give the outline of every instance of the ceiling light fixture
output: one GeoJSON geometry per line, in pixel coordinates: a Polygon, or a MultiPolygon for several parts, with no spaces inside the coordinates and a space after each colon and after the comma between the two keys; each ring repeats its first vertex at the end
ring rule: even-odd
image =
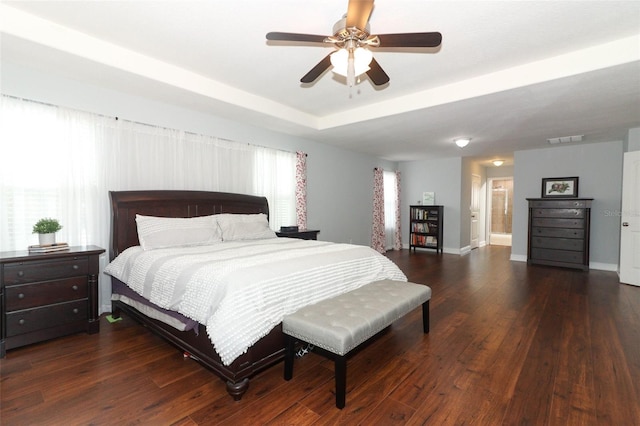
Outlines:
{"type": "Polygon", "coordinates": [[[464,148],[465,147],[469,144],[471,139],[467,138],[460,138],[458,139],[454,139],[455,144],[460,148],[464,148]]]}
{"type": "Polygon", "coordinates": [[[350,88],[355,84],[355,78],[365,73],[370,69],[369,65],[373,58],[371,51],[362,47],[352,48],[354,47],[346,47],[338,50],[330,55],[330,60],[333,67],[332,71],[347,78],[347,83],[350,88]]]}
{"type": "Polygon", "coordinates": [[[495,160],[492,162],[494,166],[499,167],[503,164],[504,164],[504,161],[502,160],[495,160]]]}

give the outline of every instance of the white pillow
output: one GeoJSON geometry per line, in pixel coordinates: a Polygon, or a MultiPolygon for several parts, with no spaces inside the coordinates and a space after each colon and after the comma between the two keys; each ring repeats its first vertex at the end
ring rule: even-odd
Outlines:
{"type": "Polygon", "coordinates": [[[204,216],[189,218],[177,218],[159,217],[136,215],[136,221],[138,233],[138,238],[143,250],[149,250],[161,248],[212,244],[222,241],[222,237],[214,215],[204,216]]]}
{"type": "Polygon", "coordinates": [[[260,213],[258,214],[220,214],[216,215],[218,224],[222,233],[222,237],[224,241],[249,240],[273,238],[277,237],[274,231],[270,229],[266,214],[260,213]]]}

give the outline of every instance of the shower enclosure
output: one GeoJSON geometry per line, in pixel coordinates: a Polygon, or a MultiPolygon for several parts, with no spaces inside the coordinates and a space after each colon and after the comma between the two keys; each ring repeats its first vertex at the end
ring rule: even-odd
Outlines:
{"type": "Polygon", "coordinates": [[[490,201],[491,205],[490,238],[489,243],[495,245],[511,245],[512,223],[513,193],[513,180],[510,178],[500,178],[491,180],[491,194],[490,201]]]}

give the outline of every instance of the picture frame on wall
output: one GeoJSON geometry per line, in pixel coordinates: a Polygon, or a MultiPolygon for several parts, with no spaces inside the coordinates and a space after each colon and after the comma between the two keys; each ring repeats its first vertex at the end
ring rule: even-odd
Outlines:
{"type": "Polygon", "coordinates": [[[579,177],[559,177],[557,178],[542,178],[542,191],[541,198],[578,198],[578,187],[579,177]]]}
{"type": "Polygon", "coordinates": [[[425,205],[435,205],[435,193],[433,192],[423,192],[423,197],[422,204],[425,205]]]}

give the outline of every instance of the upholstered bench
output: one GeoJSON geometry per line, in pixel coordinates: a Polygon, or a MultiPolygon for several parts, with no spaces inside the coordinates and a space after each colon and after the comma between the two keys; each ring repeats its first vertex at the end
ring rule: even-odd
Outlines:
{"type": "Polygon", "coordinates": [[[431,289],[426,285],[390,280],[384,280],[371,283],[350,292],[330,298],[302,308],[292,314],[285,316],[282,323],[283,331],[287,336],[284,379],[289,381],[293,376],[293,365],[295,346],[297,340],[311,344],[332,354],[335,364],[336,405],[340,409],[345,406],[346,394],[346,358],[348,353],[409,312],[421,305],[423,317],[423,333],[429,333],[429,301],[431,297],[431,289]]]}

